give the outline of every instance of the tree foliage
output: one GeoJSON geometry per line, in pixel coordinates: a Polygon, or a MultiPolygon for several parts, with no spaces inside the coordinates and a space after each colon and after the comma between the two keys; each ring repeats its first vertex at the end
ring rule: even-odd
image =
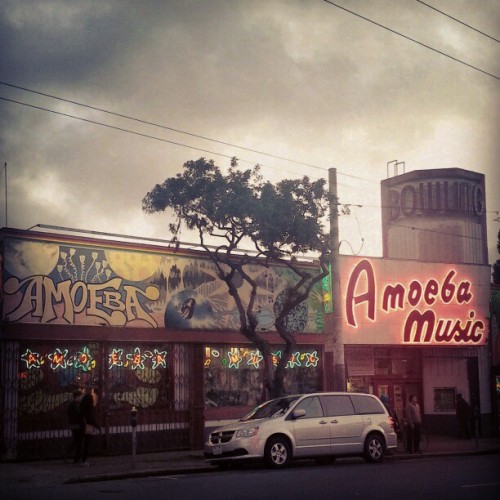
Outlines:
{"type": "Polygon", "coordinates": [[[328,263],[331,256],[331,242],[324,226],[330,207],[330,198],[323,179],[313,182],[306,176],[298,180],[282,180],[275,184],[263,180],[258,166],[243,171],[238,169],[236,158],[225,175],[212,160],[200,159],[184,163],[183,172],[155,186],[143,199],[143,210],[147,213],[161,212],[169,208],[175,213],[175,221],[169,225],[170,232],[177,238],[182,225],[197,232],[201,246],[215,265],[219,278],[225,282],[238,310],[240,322],[240,332],[262,352],[265,364],[265,384],[263,396],[275,396],[284,393],[283,383],[287,361],[296,348],[295,332],[288,331],[287,316],[299,305],[306,300],[315,286],[328,272],[328,263]],[[250,264],[267,268],[271,265],[283,265],[292,271],[297,278],[285,291],[281,307],[276,314],[274,325],[285,345],[283,355],[275,370],[272,364],[270,344],[257,330],[258,322],[256,312],[257,283],[246,271],[250,264]],[[300,265],[296,256],[313,253],[320,263],[315,271],[300,265]],[[250,297],[243,297],[235,284],[241,279],[249,285],[250,297]]]}

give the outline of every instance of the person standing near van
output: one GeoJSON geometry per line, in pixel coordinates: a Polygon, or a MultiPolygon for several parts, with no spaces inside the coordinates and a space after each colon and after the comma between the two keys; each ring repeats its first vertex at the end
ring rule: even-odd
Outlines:
{"type": "Polygon", "coordinates": [[[408,405],[406,406],[405,411],[407,422],[407,447],[409,453],[421,453],[420,448],[420,438],[422,421],[420,407],[417,401],[417,397],[414,395],[410,395],[408,405]]]}
{"type": "Polygon", "coordinates": [[[457,394],[456,401],[456,412],[457,418],[459,422],[459,439],[470,439],[471,435],[470,431],[471,425],[472,410],[471,407],[465,400],[462,396],[462,394],[457,394]]]}

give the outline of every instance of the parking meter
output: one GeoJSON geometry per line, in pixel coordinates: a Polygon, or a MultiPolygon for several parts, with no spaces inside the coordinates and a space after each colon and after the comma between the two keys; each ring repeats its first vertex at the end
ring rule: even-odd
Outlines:
{"type": "Polygon", "coordinates": [[[137,425],[137,417],[138,411],[136,407],[134,406],[133,406],[130,411],[130,424],[134,429],[137,425]]]}

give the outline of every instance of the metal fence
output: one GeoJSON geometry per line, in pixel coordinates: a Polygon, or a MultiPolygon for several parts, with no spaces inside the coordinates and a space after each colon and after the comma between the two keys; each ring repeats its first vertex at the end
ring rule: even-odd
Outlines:
{"type": "Polygon", "coordinates": [[[135,342],[73,342],[5,341],[1,343],[2,393],[1,410],[2,460],[55,458],[65,456],[70,442],[70,433],[67,420],[67,406],[76,387],[96,387],[99,395],[96,411],[103,432],[92,440],[92,454],[112,454],[125,453],[131,451],[131,436],[130,415],[132,408],[138,409],[137,453],[189,448],[190,439],[189,348],[182,344],[141,343],[135,342]]]}

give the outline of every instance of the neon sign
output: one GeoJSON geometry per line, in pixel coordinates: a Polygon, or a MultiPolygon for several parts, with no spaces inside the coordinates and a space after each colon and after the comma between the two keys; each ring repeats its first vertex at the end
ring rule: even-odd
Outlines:
{"type": "Polygon", "coordinates": [[[90,352],[88,347],[84,346],[82,351],[78,352],[76,356],[74,365],[76,369],[81,369],[86,372],[91,370],[95,366],[95,362],[90,352]]]}
{"type": "MultiPolygon", "coordinates": [[[[58,348],[48,353],[41,354],[29,348],[19,357],[25,363],[28,370],[41,369],[46,363],[52,371],[67,370],[71,368],[80,369],[85,372],[89,372],[97,367],[97,360],[92,356],[89,347],[85,346],[74,354],[70,354],[69,349],[62,348],[58,348]]],[[[130,353],[124,353],[123,348],[112,348],[108,355],[108,369],[124,367],[134,370],[145,370],[149,364],[152,370],[156,370],[160,368],[166,368],[167,351],[161,351],[157,349],[140,351],[142,350],[138,346],[130,353]]]]}
{"type": "Polygon", "coordinates": [[[67,356],[68,352],[67,348],[62,351],[58,348],[52,353],[48,354],[48,358],[51,362],[50,366],[52,370],[56,370],[58,368],[65,369],[67,366],[67,356]]]}
{"type": "Polygon", "coordinates": [[[475,306],[471,280],[463,279],[459,281],[456,270],[452,269],[441,279],[433,277],[424,282],[414,279],[407,285],[403,283],[387,284],[383,287],[381,293],[377,294],[377,281],[373,265],[369,260],[363,259],[355,266],[348,279],[345,301],[346,322],[349,327],[358,328],[360,320],[368,320],[370,324],[377,322],[377,313],[392,314],[399,312],[406,314],[401,331],[401,343],[416,344],[477,344],[485,342],[485,324],[478,316],[475,306]],[[438,317],[446,308],[456,314],[466,314],[466,318],[456,318],[438,317]]]}
{"type": "Polygon", "coordinates": [[[57,348],[52,352],[41,354],[28,348],[21,356],[21,360],[25,363],[28,370],[35,369],[41,369],[47,362],[52,371],[62,370],[66,370],[73,367],[77,369],[81,369],[85,372],[90,371],[96,367],[96,360],[91,356],[89,348],[85,346],[82,350],[70,355],[68,349],[63,349],[57,348]]]}
{"type": "MultiPolygon", "coordinates": [[[[242,362],[246,359],[246,363],[242,366],[249,366],[258,369],[261,365],[264,358],[258,349],[254,350],[250,350],[245,348],[241,348],[233,347],[228,350],[227,355],[227,359],[221,356],[220,352],[216,349],[208,349],[204,365],[207,369],[212,363],[211,358],[220,358],[220,363],[223,367],[238,370],[242,362]]],[[[317,367],[320,358],[319,357],[317,351],[309,352],[302,352],[298,351],[290,355],[286,368],[291,369],[297,367],[317,367]]],[[[271,353],[273,366],[277,366],[282,356],[282,351],[278,350],[271,353]]]]}
{"type": "Polygon", "coordinates": [[[30,349],[27,349],[24,354],[21,355],[21,360],[25,362],[28,370],[33,369],[39,369],[44,363],[44,359],[39,353],[35,352],[30,349]]]}
{"type": "Polygon", "coordinates": [[[141,354],[141,350],[138,347],[134,349],[134,352],[126,355],[126,360],[130,361],[131,367],[134,370],[139,369],[137,368],[144,369],[144,361],[146,357],[145,355],[141,354]]]}
{"type": "Polygon", "coordinates": [[[108,367],[110,370],[117,367],[129,367],[133,370],[143,370],[146,368],[145,361],[150,360],[152,369],[156,370],[160,368],[166,368],[167,351],[160,351],[156,349],[152,351],[148,350],[141,351],[140,347],[136,347],[132,353],[124,354],[124,350],[120,348],[113,348],[108,356],[108,367]]]}

